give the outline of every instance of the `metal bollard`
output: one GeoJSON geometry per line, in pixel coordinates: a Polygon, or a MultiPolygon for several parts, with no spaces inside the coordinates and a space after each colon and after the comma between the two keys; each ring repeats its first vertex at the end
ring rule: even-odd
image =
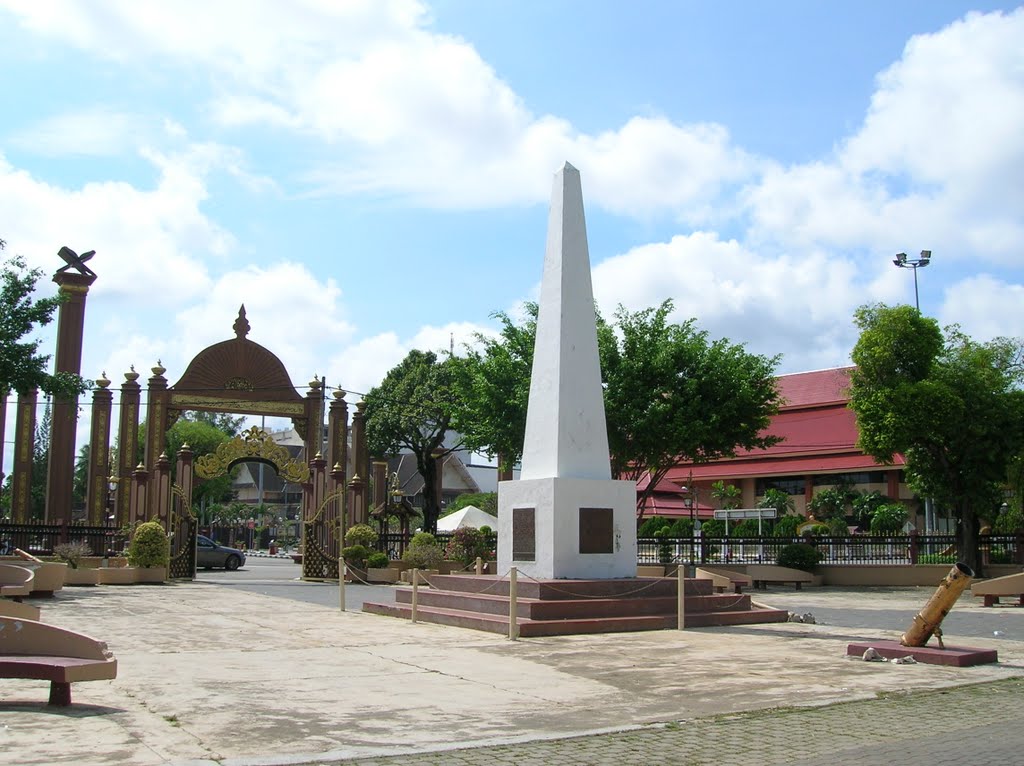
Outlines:
{"type": "Polygon", "coordinates": [[[974,572],[967,564],[957,562],[938,586],[936,591],[923,608],[914,618],[910,627],[901,637],[900,644],[909,647],[923,647],[932,635],[936,636],[940,648],[944,648],[942,640],[941,622],[970,583],[974,576],[974,572]]]}
{"type": "Polygon", "coordinates": [[[339,589],[340,611],[346,611],[346,601],[345,580],[347,573],[347,565],[343,560],[340,564],[339,575],[339,589]]]}
{"type": "Polygon", "coordinates": [[[685,588],[684,567],[680,564],[677,569],[677,594],[678,622],[677,629],[681,631],[685,629],[685,588]]]}
{"type": "Polygon", "coordinates": [[[411,613],[411,623],[417,623],[418,596],[418,576],[419,572],[418,568],[412,568],[412,590],[411,613]]]}
{"type": "Polygon", "coordinates": [[[517,567],[511,567],[509,577],[509,640],[515,641],[518,639],[519,631],[517,616],[517,567]]]}

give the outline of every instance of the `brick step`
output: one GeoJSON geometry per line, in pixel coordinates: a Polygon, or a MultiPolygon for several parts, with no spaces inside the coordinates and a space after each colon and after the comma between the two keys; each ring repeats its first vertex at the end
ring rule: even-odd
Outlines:
{"type": "MultiPolygon", "coordinates": [[[[547,601],[535,599],[517,599],[517,615],[523,618],[539,620],[656,615],[676,615],[677,599],[673,597],[610,599],[588,599],[547,601]]],[[[482,613],[508,615],[508,596],[480,593],[472,594],[421,588],[418,595],[419,604],[482,613]]],[[[713,612],[723,610],[742,611],[750,608],[749,596],[728,595],[686,596],[686,613],[713,612]]],[[[411,604],[411,589],[396,590],[396,603],[411,604]]]]}
{"type": "MultiPolygon", "coordinates": [[[[676,578],[638,578],[603,580],[560,580],[539,582],[520,575],[517,585],[518,597],[542,600],[572,600],[582,598],[622,598],[675,597],[677,586],[676,578]]],[[[486,592],[497,595],[508,595],[508,578],[486,575],[430,575],[427,580],[436,590],[472,593],[486,592]]],[[[713,591],[713,581],[688,578],[684,581],[686,595],[711,595],[713,591]]]]}
{"type": "MultiPolygon", "coordinates": [[[[528,637],[651,630],[659,630],[674,627],[676,623],[676,616],[654,615],[640,615],[623,617],[603,617],[554,620],[535,620],[519,618],[519,636],[528,637]]],[[[417,619],[422,622],[462,627],[502,634],[508,634],[508,618],[504,616],[440,607],[417,605],[417,619]]],[[[411,619],[411,605],[401,604],[364,603],[362,611],[389,616],[411,619]]]]}

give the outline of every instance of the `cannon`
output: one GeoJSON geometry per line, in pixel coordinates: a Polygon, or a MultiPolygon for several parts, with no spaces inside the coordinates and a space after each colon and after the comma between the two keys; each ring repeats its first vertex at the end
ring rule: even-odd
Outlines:
{"type": "Polygon", "coordinates": [[[900,645],[908,647],[923,647],[933,634],[937,638],[940,649],[945,649],[942,639],[941,622],[970,583],[976,573],[967,565],[958,561],[938,586],[935,592],[919,613],[914,617],[910,628],[901,636],[900,645]]]}

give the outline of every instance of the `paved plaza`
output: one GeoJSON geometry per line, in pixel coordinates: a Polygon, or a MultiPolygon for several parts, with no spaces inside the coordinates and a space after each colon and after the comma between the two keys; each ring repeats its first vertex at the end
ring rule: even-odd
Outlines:
{"type": "Polygon", "coordinates": [[[498,635],[408,622],[226,586],[220,581],[171,585],[64,589],[44,605],[44,620],[106,640],[120,663],[117,680],[75,684],[71,709],[47,708],[45,682],[0,679],[0,751],[4,764],[237,764],[482,764],[801,764],[1011,764],[1024,762],[1024,631],[1024,608],[985,609],[965,596],[950,617],[946,643],[999,649],[1000,664],[966,669],[867,662],[843,656],[850,640],[897,637],[893,630],[866,625],[909,622],[933,588],[771,590],[756,597],[776,607],[819,614],[819,625],[793,624],[530,639],[510,642],[498,635]]]}

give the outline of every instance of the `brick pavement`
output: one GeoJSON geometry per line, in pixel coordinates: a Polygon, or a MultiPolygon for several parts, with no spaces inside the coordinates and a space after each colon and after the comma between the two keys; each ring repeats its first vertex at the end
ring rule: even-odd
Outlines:
{"type": "Polygon", "coordinates": [[[1024,763],[1024,677],[933,691],[881,694],[875,699],[810,708],[798,707],[718,716],[583,737],[395,756],[318,762],[348,766],[613,766],[648,766],[655,763],[681,766],[892,766],[911,762],[939,766],[1011,766],[1024,763]]]}

